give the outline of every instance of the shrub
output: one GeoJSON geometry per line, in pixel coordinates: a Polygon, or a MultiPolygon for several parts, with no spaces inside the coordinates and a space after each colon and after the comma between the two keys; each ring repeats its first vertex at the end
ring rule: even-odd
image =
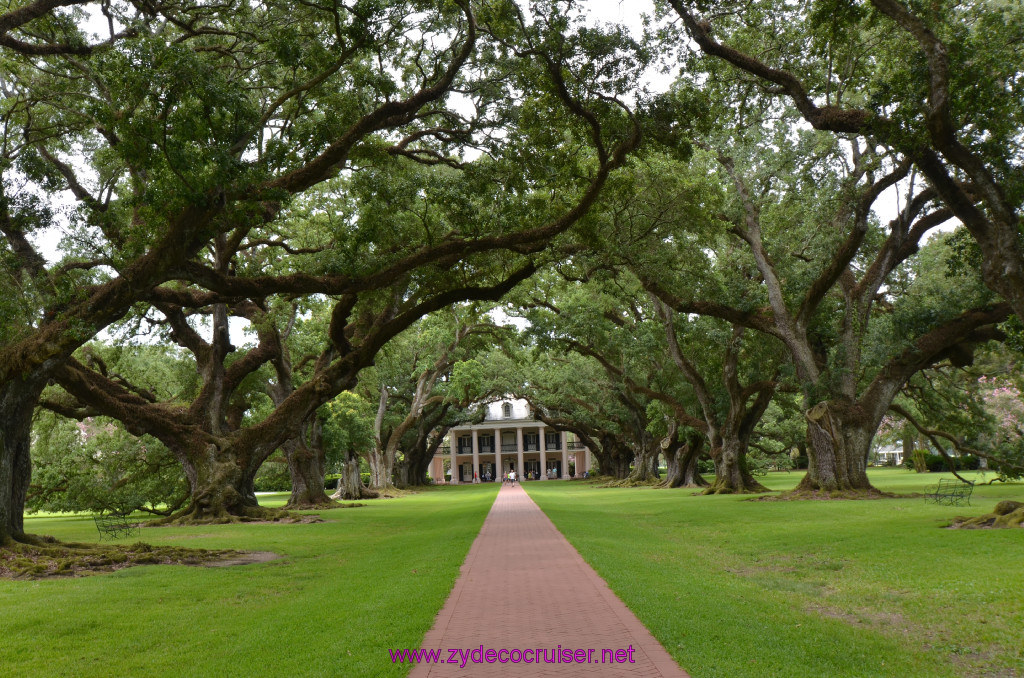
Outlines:
{"type": "Polygon", "coordinates": [[[254,483],[254,490],[260,492],[286,492],[291,490],[291,479],[286,465],[277,463],[266,463],[258,470],[254,483]]]}
{"type": "MultiPolygon", "coordinates": [[[[945,457],[939,454],[926,454],[924,457],[925,465],[930,472],[943,472],[951,470],[950,464],[945,457]]],[[[980,466],[980,459],[972,454],[959,457],[951,457],[953,469],[958,471],[967,470],[977,470],[980,466]]],[[[910,470],[914,470],[915,466],[912,456],[908,456],[904,458],[903,465],[910,470]]]]}
{"type": "Polygon", "coordinates": [[[173,506],[182,503],[189,494],[189,486],[182,467],[166,447],[150,436],[136,437],[127,432],[118,422],[103,418],[89,418],[82,422],[61,418],[44,410],[37,413],[34,425],[32,455],[32,490],[29,494],[26,507],[29,512],[41,510],[59,512],[82,511],[90,512],[111,511],[129,513],[141,508],[153,509],[160,505],[173,506]]]}

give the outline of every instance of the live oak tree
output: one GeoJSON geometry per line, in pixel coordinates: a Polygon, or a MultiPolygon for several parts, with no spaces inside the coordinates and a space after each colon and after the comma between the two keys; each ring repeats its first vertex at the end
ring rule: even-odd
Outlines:
{"type": "Polygon", "coordinates": [[[333,457],[336,464],[340,469],[340,476],[337,489],[331,498],[350,500],[379,497],[379,493],[368,490],[362,482],[360,468],[360,458],[373,444],[373,424],[375,413],[374,403],[369,401],[350,391],[344,391],[323,406],[324,434],[324,442],[329,457],[333,457]]]}
{"type": "Polygon", "coordinates": [[[374,425],[374,444],[368,453],[371,490],[384,490],[392,486],[396,465],[400,463],[406,476],[402,483],[422,483],[422,474],[426,469],[424,458],[429,448],[436,450],[444,435],[443,431],[434,432],[451,410],[461,410],[492,395],[485,375],[475,373],[471,379],[466,373],[453,383],[453,374],[457,367],[489,349],[500,338],[501,330],[485,316],[486,309],[467,306],[453,306],[425,317],[390,342],[378,355],[373,368],[364,372],[356,390],[368,400],[376,394],[378,404],[374,425]],[[406,457],[416,449],[414,468],[410,469],[400,457],[404,449],[406,457]]]}
{"type": "Polygon", "coordinates": [[[523,375],[527,377],[513,393],[529,402],[536,418],[551,427],[573,433],[591,452],[596,460],[599,474],[623,481],[629,480],[635,461],[646,460],[647,466],[636,471],[639,478],[651,479],[658,454],[654,453],[656,442],[647,430],[649,424],[646,399],[633,393],[619,380],[613,380],[596,360],[571,352],[560,355],[545,350],[534,355],[532,360],[521,358],[523,375]]]}
{"type": "MultiPolygon", "coordinates": [[[[95,2],[93,9],[111,14],[109,24],[129,27],[93,49],[80,26],[85,15],[54,10],[70,2],[34,2],[0,17],[4,40],[3,193],[0,213],[5,275],[21,294],[4,308],[5,333],[0,351],[0,438],[0,542],[24,538],[21,513],[30,474],[28,424],[41,388],[69,355],[102,328],[123,315],[140,296],[167,279],[219,233],[240,234],[273,217],[284,199],[332,175],[355,145],[378,131],[406,124],[427,103],[442,95],[467,57],[455,48],[448,52],[450,67],[426,74],[421,87],[389,88],[390,78],[367,80],[344,114],[318,124],[301,125],[311,107],[334,95],[334,110],[343,110],[332,86],[354,70],[366,71],[368,56],[390,43],[399,55],[405,11],[368,8],[344,15],[271,3],[246,14],[224,6],[174,5],[170,14],[162,5],[112,7],[95,2]],[[77,202],[69,214],[72,255],[51,266],[28,237],[53,225],[63,189],[77,202]],[[294,38],[315,45],[303,57],[281,51],[294,38]],[[287,146],[298,153],[280,153],[287,146]]],[[[434,14],[422,26],[442,20],[434,14]]],[[[416,39],[404,45],[416,52],[416,39]]]]}
{"type": "MultiPolygon", "coordinates": [[[[926,180],[937,201],[964,224],[979,249],[984,283],[1008,301],[1018,316],[1024,315],[1024,248],[1021,243],[1020,216],[1024,193],[1021,177],[1021,130],[1024,126],[1024,102],[1020,81],[1024,58],[1018,46],[1024,33],[1024,10],[1019,3],[979,2],[951,3],[906,3],[900,0],[804,2],[740,2],[710,3],[668,0],[663,4],[667,15],[681,22],[686,34],[706,57],[704,70],[717,80],[734,82],[747,107],[791,105],[813,128],[889,149],[900,163],[910,163],[926,180]],[[728,64],[729,73],[707,62],[728,64]]],[[[679,46],[681,36],[670,31],[668,40],[679,46]]]]}
{"type": "MultiPolygon", "coordinates": [[[[328,342],[311,376],[258,425],[216,435],[190,425],[167,430],[188,448],[197,470],[186,520],[221,520],[262,514],[249,501],[244,470],[288,440],[322,403],[351,384],[384,343],[421,315],[463,298],[495,298],[533,271],[527,258],[485,267],[477,254],[502,248],[529,255],[582,218],[612,171],[637,141],[628,110],[613,98],[627,85],[621,79],[595,87],[592,68],[623,63],[622,41],[598,41],[563,21],[528,22],[511,7],[488,6],[484,34],[470,6],[447,4],[414,12],[403,4],[359,4],[345,10],[271,3],[241,12],[219,7],[186,6],[190,19],[155,22],[142,10],[115,22],[132,26],[129,36],[81,58],[55,53],[45,63],[4,53],[15,66],[6,97],[3,235],[5,270],[27,299],[0,348],[3,454],[0,465],[0,541],[22,537],[22,506],[28,475],[28,423],[39,392],[76,348],[143,298],[191,309],[256,300],[276,294],[327,294],[335,299],[328,342]],[[266,230],[288,210],[290,198],[337,179],[343,169],[382,164],[389,157],[398,162],[452,165],[474,189],[505,181],[504,201],[478,195],[477,203],[437,231],[426,223],[416,236],[367,252],[375,232],[351,223],[335,223],[342,246],[312,274],[241,275],[199,255],[206,244],[266,241],[266,230]],[[47,223],[37,187],[67,188],[76,199],[74,232],[87,254],[49,266],[25,234],[47,223]],[[544,148],[546,180],[521,169],[511,182],[503,138],[523,145],[510,153],[544,148]],[[467,93],[476,110],[467,116],[454,111],[447,96],[456,88],[467,93]],[[488,134],[517,116],[533,125],[509,134],[488,134]],[[458,148],[482,147],[484,163],[466,163],[458,148]],[[484,60],[473,62],[482,34],[493,40],[484,60]],[[573,158],[550,177],[551,158],[573,158]],[[504,80],[486,80],[498,64],[504,80]],[[552,144],[551,128],[563,135],[552,144]],[[544,100],[546,108],[522,104],[544,100]]],[[[153,404],[123,389],[93,390],[119,418],[165,426],[153,404]]]]}
{"type": "Polygon", "coordinates": [[[677,312],[710,315],[778,338],[786,348],[803,397],[808,436],[809,470],[797,491],[871,491],[865,470],[871,440],[891,401],[913,373],[949,358],[970,362],[973,345],[999,336],[995,326],[1009,315],[1009,307],[967,283],[954,302],[936,300],[926,285],[915,285],[914,258],[926,234],[951,216],[929,187],[918,191],[911,181],[904,209],[884,227],[869,212],[880,192],[907,174],[907,164],[887,165],[854,144],[848,160],[811,131],[795,145],[778,137],[765,140],[796,152],[779,151],[772,160],[755,153],[743,161],[715,150],[706,151],[728,192],[728,202],[713,206],[724,230],[713,255],[668,247],[678,259],[694,262],[687,271],[739,271],[733,282],[747,286],[742,303],[723,303],[723,297],[701,296],[708,283],[683,280],[668,261],[660,268],[652,261],[635,265],[649,290],[677,312]],[[817,153],[800,152],[809,144],[819,144],[817,153]],[[805,158],[791,166],[786,158],[805,158]]]}
{"type": "MultiPolygon", "coordinates": [[[[524,303],[532,308],[524,315],[545,345],[558,346],[598,361],[612,381],[619,381],[643,401],[646,410],[655,401],[664,404],[670,421],[660,436],[650,435],[658,417],[648,417],[644,439],[636,442],[637,456],[629,479],[634,483],[652,480],[651,470],[661,452],[673,457],[669,465],[672,475],[667,485],[700,483],[693,471],[697,456],[703,449],[716,463],[716,479],[707,492],[739,492],[764,490],[747,469],[746,455],[750,440],[777,387],[776,377],[782,348],[771,337],[761,337],[712,318],[696,319],[676,318],[672,310],[644,290],[631,273],[600,270],[581,280],[569,280],[554,284],[524,303]],[[708,442],[705,448],[699,436],[679,434],[680,426],[700,434],[708,442]],[[681,464],[676,455],[685,454],[681,464]]],[[[639,224],[643,215],[633,213],[632,224],[639,224]]],[[[630,206],[623,206],[620,217],[631,212],[630,206]]]]}

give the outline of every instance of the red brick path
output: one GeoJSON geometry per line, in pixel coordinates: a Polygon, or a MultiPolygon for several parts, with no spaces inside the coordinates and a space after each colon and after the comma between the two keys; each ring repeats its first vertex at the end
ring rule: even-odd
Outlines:
{"type": "Polygon", "coordinates": [[[541,663],[490,663],[420,664],[411,671],[410,678],[461,676],[488,676],[687,677],[664,649],[559,532],[521,487],[503,487],[468,554],[451,594],[421,646],[426,649],[442,648],[441,661],[449,659],[448,648],[521,649],[595,649],[594,658],[599,662],[602,649],[625,649],[632,645],[634,663],[611,664],[541,663]]]}

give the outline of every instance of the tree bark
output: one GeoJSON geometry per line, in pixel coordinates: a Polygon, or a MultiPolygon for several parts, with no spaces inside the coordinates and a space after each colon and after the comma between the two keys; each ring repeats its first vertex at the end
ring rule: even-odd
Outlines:
{"type": "Polygon", "coordinates": [[[379,494],[364,487],[362,483],[360,474],[359,457],[353,450],[349,450],[343,463],[337,491],[331,497],[332,499],[355,500],[371,498],[377,498],[379,494]]]}
{"type": "Polygon", "coordinates": [[[45,382],[41,375],[24,380],[13,380],[0,385],[0,547],[9,545],[14,541],[26,541],[23,517],[26,497],[31,477],[31,460],[30,451],[32,416],[45,382]]]}
{"type": "Polygon", "coordinates": [[[591,447],[592,452],[597,460],[600,475],[611,476],[620,481],[629,478],[631,469],[630,465],[634,455],[629,449],[610,435],[603,435],[597,448],[591,447]]]}
{"type": "Polygon", "coordinates": [[[639,451],[636,453],[631,470],[625,480],[630,484],[646,484],[659,480],[656,470],[657,461],[660,450],[657,444],[649,440],[645,440],[639,447],[639,451]]]}
{"type": "Polygon", "coordinates": [[[215,444],[209,443],[200,451],[190,450],[184,453],[175,451],[182,463],[191,488],[191,502],[187,508],[157,522],[185,524],[196,523],[223,523],[273,519],[280,512],[259,506],[253,490],[255,474],[260,464],[253,462],[254,456],[249,452],[230,446],[218,449],[215,444]]]}
{"type": "Polygon", "coordinates": [[[444,434],[439,434],[435,440],[427,440],[423,435],[419,436],[412,448],[406,451],[405,458],[398,466],[399,486],[407,487],[428,485],[427,472],[444,434]]]}
{"type": "Polygon", "coordinates": [[[665,478],[660,485],[667,488],[688,487],[705,487],[709,485],[697,471],[697,465],[703,445],[703,436],[693,435],[683,444],[672,444],[665,452],[667,469],[665,478]]]}
{"type": "Polygon", "coordinates": [[[809,468],[807,473],[793,492],[878,492],[870,483],[866,472],[869,449],[874,430],[869,424],[834,401],[820,403],[805,413],[807,424],[809,468]]]}
{"type": "Polygon", "coordinates": [[[326,495],[324,482],[326,470],[326,461],[322,441],[322,424],[317,416],[313,415],[301,435],[291,440],[283,447],[285,452],[292,484],[292,492],[285,509],[309,509],[335,505],[333,501],[326,495]]]}
{"type": "Polygon", "coordinates": [[[711,455],[715,465],[715,481],[705,490],[703,494],[722,494],[767,492],[769,490],[750,475],[746,459],[747,451],[747,445],[741,439],[729,437],[723,440],[721,446],[712,449],[711,455]]]}
{"type": "Polygon", "coordinates": [[[370,469],[370,476],[369,489],[377,491],[382,491],[395,486],[392,480],[393,464],[388,465],[388,456],[385,450],[376,447],[368,453],[367,459],[370,469]]]}

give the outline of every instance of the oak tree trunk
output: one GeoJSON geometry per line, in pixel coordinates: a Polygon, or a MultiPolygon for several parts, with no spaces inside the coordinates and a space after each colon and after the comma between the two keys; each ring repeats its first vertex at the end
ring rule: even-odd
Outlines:
{"type": "Polygon", "coordinates": [[[602,442],[601,449],[592,451],[597,460],[600,475],[613,477],[620,480],[624,480],[628,478],[631,470],[630,465],[632,455],[627,452],[602,442]]]}
{"type": "Polygon", "coordinates": [[[368,461],[370,469],[370,476],[369,489],[377,491],[386,490],[393,486],[392,476],[393,468],[388,462],[388,456],[385,450],[381,449],[375,447],[368,455],[368,461]]]}
{"type": "Polygon", "coordinates": [[[656,470],[658,455],[660,450],[656,444],[650,443],[642,446],[635,457],[632,469],[627,477],[629,483],[649,483],[659,479],[656,470]]]}
{"type": "Polygon", "coordinates": [[[873,493],[878,491],[871,485],[867,475],[867,463],[870,444],[874,431],[868,431],[869,425],[834,402],[822,402],[806,412],[809,462],[808,472],[795,489],[794,493],[815,492],[873,493]]]}
{"type": "Polygon", "coordinates": [[[325,480],[326,468],[324,452],[322,446],[309,447],[298,442],[286,447],[286,456],[292,485],[291,494],[285,509],[308,509],[334,505],[334,503],[325,493],[325,480]]]}
{"type": "Polygon", "coordinates": [[[255,475],[259,465],[253,462],[253,456],[230,446],[219,448],[211,442],[198,452],[194,450],[176,454],[181,461],[190,484],[190,505],[185,509],[157,522],[182,524],[243,522],[258,520],[269,520],[281,515],[281,511],[259,506],[254,490],[255,475]]]}
{"type": "Polygon", "coordinates": [[[731,437],[723,439],[721,448],[711,450],[711,455],[715,465],[715,481],[703,492],[707,494],[723,494],[765,492],[769,491],[750,474],[746,457],[747,446],[741,440],[731,437]]]}
{"type": "Polygon", "coordinates": [[[694,436],[684,444],[671,446],[665,453],[667,468],[665,478],[660,485],[667,488],[688,487],[704,487],[709,485],[698,472],[697,464],[703,447],[703,438],[699,436],[694,436]]]}
{"type": "Polygon", "coordinates": [[[8,382],[0,386],[0,547],[9,545],[13,540],[25,540],[23,516],[27,492],[31,478],[31,460],[30,451],[32,416],[44,383],[42,377],[33,380],[8,382]]]}
{"type": "Polygon", "coordinates": [[[399,486],[404,487],[423,486],[428,484],[427,473],[432,457],[424,457],[422,454],[407,454],[404,460],[396,465],[399,486]]]}
{"type": "Polygon", "coordinates": [[[322,438],[322,423],[315,414],[306,421],[300,434],[282,446],[287,461],[292,487],[291,494],[285,509],[308,509],[335,505],[325,492],[326,458],[322,438]]]}
{"type": "Polygon", "coordinates": [[[341,499],[350,501],[369,498],[377,498],[379,494],[363,486],[360,473],[359,457],[355,452],[350,450],[343,462],[337,490],[330,498],[335,499],[341,499]]]}

